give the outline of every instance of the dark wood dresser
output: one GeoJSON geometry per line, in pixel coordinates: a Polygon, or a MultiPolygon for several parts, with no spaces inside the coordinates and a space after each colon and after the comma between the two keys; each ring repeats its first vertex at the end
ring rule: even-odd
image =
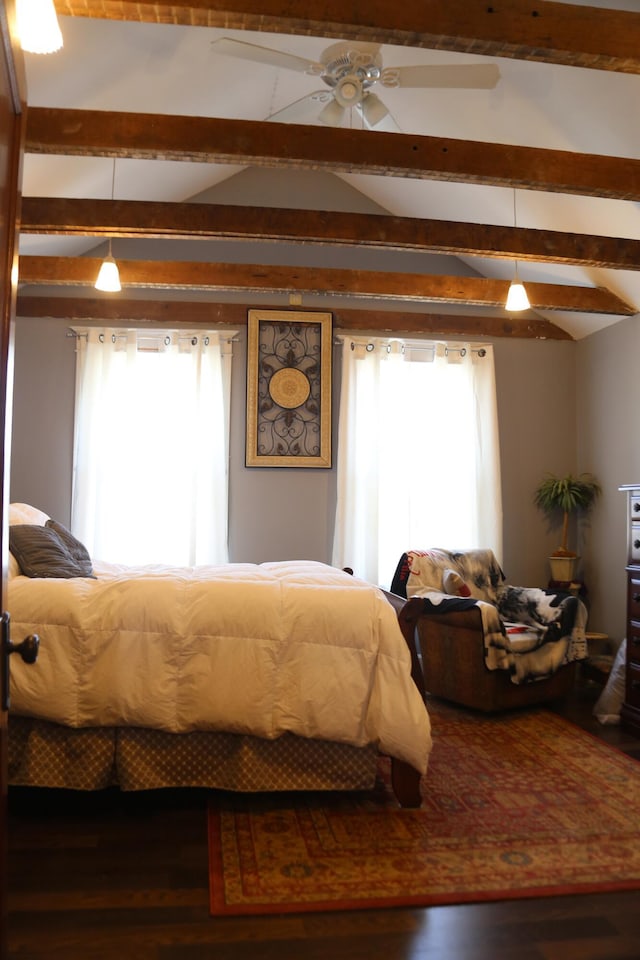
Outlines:
{"type": "Polygon", "coordinates": [[[626,676],[625,699],[622,707],[621,720],[624,727],[637,736],[640,736],[640,483],[620,486],[620,490],[626,492],[627,500],[627,622],[626,676]]]}

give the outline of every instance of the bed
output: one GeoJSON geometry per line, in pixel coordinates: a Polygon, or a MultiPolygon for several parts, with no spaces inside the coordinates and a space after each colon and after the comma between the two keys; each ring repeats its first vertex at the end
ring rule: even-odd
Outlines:
{"type": "Polygon", "coordinates": [[[41,638],[37,664],[12,663],[9,726],[9,784],[92,790],[116,785],[125,791],[177,786],[215,787],[229,790],[369,789],[374,783],[378,753],[392,757],[400,802],[416,803],[416,781],[426,773],[431,745],[429,717],[421,694],[411,677],[411,658],[394,609],[381,590],[343,571],[315,561],[299,561],[178,568],[163,565],[131,567],[92,560],[69,531],[29,504],[10,505],[9,607],[14,641],[35,633],[41,638]]]}

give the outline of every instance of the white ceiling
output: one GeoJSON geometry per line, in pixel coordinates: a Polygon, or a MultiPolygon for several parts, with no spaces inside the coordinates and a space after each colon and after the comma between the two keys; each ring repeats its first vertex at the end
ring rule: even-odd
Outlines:
{"type": "MultiPolygon", "coordinates": [[[[50,56],[26,55],[28,105],[261,120],[323,84],[317,77],[215,54],[210,42],[224,35],[318,61],[331,41],[319,38],[61,16],[64,49],[50,56]]],[[[636,158],[640,158],[640,76],[500,58],[484,58],[440,51],[382,46],[383,66],[494,62],[502,75],[494,90],[376,89],[402,132],[636,158]]],[[[514,225],[514,197],[512,189],[443,182],[348,174],[340,179],[394,215],[514,225]]],[[[638,203],[517,190],[517,226],[640,239],[640,211],[638,203]]],[[[241,168],[205,163],[118,160],[114,195],[119,199],[187,201],[238,173],[241,168]]],[[[107,158],[85,158],[26,155],[24,164],[23,195],[110,198],[113,161],[107,158]]],[[[518,270],[523,281],[605,286],[640,312],[640,272],[522,262],[518,270]]],[[[95,246],[95,240],[22,236],[20,253],[80,254],[95,246]]],[[[616,321],[618,317],[554,312],[539,313],[578,339],[616,321]]],[[[514,270],[511,260],[468,258],[466,265],[484,276],[510,280],[514,270]]],[[[639,11],[638,0],[602,2],[596,6],[639,11]]],[[[348,121],[360,125],[356,115],[348,121]]]]}

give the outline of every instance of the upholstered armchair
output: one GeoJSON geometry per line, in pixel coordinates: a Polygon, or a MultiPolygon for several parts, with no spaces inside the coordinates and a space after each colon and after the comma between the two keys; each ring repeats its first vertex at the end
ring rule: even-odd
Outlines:
{"type": "Polygon", "coordinates": [[[582,600],[572,595],[509,585],[491,550],[453,551],[434,549],[425,551],[408,551],[399,560],[390,591],[408,601],[399,615],[403,631],[409,643],[415,643],[415,655],[421,663],[426,691],[432,695],[487,712],[548,701],[565,696],[574,684],[576,663],[587,656],[585,632],[587,612],[582,600]]]}

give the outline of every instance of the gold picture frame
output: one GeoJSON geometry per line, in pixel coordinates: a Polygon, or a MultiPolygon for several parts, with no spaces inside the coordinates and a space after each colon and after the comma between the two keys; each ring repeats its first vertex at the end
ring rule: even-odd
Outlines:
{"type": "Polygon", "coordinates": [[[268,467],[304,467],[331,468],[331,416],[332,314],[324,312],[252,309],[248,311],[247,371],[246,465],[268,467]]]}

